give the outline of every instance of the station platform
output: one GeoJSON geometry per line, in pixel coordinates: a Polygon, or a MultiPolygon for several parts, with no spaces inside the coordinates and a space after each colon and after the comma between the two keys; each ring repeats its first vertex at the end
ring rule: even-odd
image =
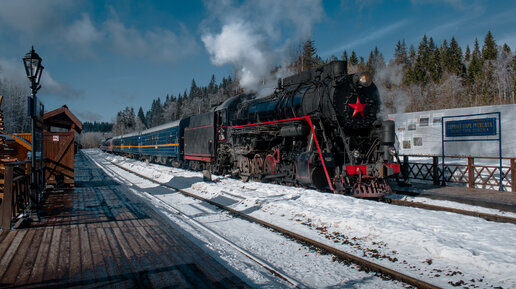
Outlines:
{"type": "Polygon", "coordinates": [[[502,191],[486,189],[470,188],[463,186],[459,186],[452,184],[442,187],[426,183],[414,182],[408,187],[401,187],[394,184],[392,187],[394,191],[409,195],[441,200],[447,200],[472,205],[480,206],[510,212],[516,212],[516,192],[502,191]]]}
{"type": "Polygon", "coordinates": [[[101,287],[128,288],[250,288],[247,284],[192,242],[179,230],[160,216],[145,204],[124,193],[122,187],[106,175],[79,151],[75,160],[75,189],[53,190],[45,196],[40,212],[41,220],[21,229],[0,231],[0,287],[21,288],[57,287],[62,288],[84,287],[95,288],[101,287]]]}

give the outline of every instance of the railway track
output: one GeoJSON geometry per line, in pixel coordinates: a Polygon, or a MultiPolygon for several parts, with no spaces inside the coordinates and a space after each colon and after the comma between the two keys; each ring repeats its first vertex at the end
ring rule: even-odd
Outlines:
{"type": "MultiPolygon", "coordinates": [[[[275,268],[270,264],[237,245],[221,235],[199,222],[193,219],[193,218],[177,208],[172,206],[157,196],[144,192],[145,197],[158,202],[162,206],[177,215],[179,215],[190,223],[226,244],[244,255],[260,266],[264,268],[275,276],[287,282],[295,288],[304,288],[298,281],[275,268]]],[[[157,183],[174,191],[178,191],[177,190],[168,186],[155,181],[136,172],[127,169],[112,162],[116,166],[132,173],[140,177],[157,183]]],[[[101,166],[92,159],[89,159],[99,167],[101,166]]],[[[110,168],[103,168],[108,170],[110,168]]],[[[111,171],[116,174],[112,169],[111,171]]]]}
{"type": "Polygon", "coordinates": [[[442,211],[451,212],[459,214],[478,217],[490,221],[505,223],[509,223],[516,224],[516,218],[505,216],[498,215],[479,212],[447,207],[417,202],[395,199],[389,198],[384,200],[385,202],[401,206],[421,208],[429,210],[442,211]]]}
{"type": "MultiPolygon", "coordinates": [[[[322,252],[335,255],[338,259],[353,263],[359,266],[364,270],[378,273],[383,275],[387,279],[396,280],[420,288],[441,288],[432,284],[386,267],[346,252],[340,250],[286,229],[251,216],[209,199],[202,197],[179,188],[176,188],[167,184],[162,183],[118,164],[111,162],[114,165],[137,176],[178,192],[182,194],[207,203],[226,211],[242,219],[259,224],[265,227],[276,231],[295,240],[318,249],[322,252]]],[[[294,286],[298,286],[296,281],[287,276],[277,275],[294,286]]],[[[272,268],[266,268],[274,274],[283,274],[272,268]]],[[[160,202],[168,206],[169,205],[160,200],[160,202]]],[[[151,197],[158,198],[153,196],[151,197]]]]}

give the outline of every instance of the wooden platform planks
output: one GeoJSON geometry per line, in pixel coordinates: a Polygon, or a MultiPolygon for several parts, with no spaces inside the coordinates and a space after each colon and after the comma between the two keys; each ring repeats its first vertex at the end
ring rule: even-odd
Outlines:
{"type": "Polygon", "coordinates": [[[121,189],[99,169],[89,162],[82,154],[78,154],[76,160],[76,188],[53,192],[47,195],[41,211],[41,222],[33,223],[30,228],[20,229],[13,231],[0,231],[0,287],[13,287],[34,288],[38,287],[129,288],[139,287],[154,288],[160,287],[189,288],[249,288],[246,284],[186,238],[182,233],[162,219],[151,209],[139,202],[127,197],[121,189]]]}

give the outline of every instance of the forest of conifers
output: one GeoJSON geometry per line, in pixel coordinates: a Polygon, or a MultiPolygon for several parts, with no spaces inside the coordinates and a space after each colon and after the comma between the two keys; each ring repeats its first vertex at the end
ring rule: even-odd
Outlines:
{"type": "MultiPolygon", "coordinates": [[[[417,47],[413,45],[407,46],[404,40],[397,41],[392,59],[386,61],[382,53],[376,48],[371,51],[367,57],[360,56],[354,51],[343,51],[341,57],[333,56],[323,60],[317,53],[314,41],[309,40],[302,44],[290,62],[289,71],[296,73],[338,59],[347,60],[349,73],[368,71],[372,73],[382,99],[382,114],[474,106],[515,103],[516,79],[516,55],[506,43],[497,43],[491,32],[487,32],[482,42],[474,39],[472,46],[460,47],[455,38],[437,43],[431,37],[423,36],[417,47]]],[[[171,121],[207,111],[213,106],[219,104],[229,97],[243,92],[238,81],[238,75],[225,77],[218,84],[213,74],[207,86],[199,86],[194,78],[189,89],[177,95],[170,94],[155,97],[149,110],[145,112],[141,106],[137,111],[132,107],[126,107],[117,114],[111,123],[101,122],[84,122],[84,132],[111,132],[116,135],[159,125],[171,121]]],[[[16,132],[30,132],[30,120],[26,119],[26,88],[0,79],[0,95],[4,96],[2,107],[7,131],[16,132]]],[[[277,66],[270,71],[278,70],[277,66]]]]}
{"type": "MultiPolygon", "coordinates": [[[[382,113],[404,112],[499,104],[515,103],[516,73],[516,57],[507,44],[498,45],[489,31],[481,44],[476,38],[471,49],[468,44],[465,49],[461,48],[454,37],[439,44],[435,43],[431,37],[424,36],[417,47],[407,47],[404,40],[398,41],[395,46],[393,58],[387,62],[381,52],[376,48],[372,50],[367,58],[358,55],[353,51],[344,51],[339,59],[348,61],[348,73],[368,71],[373,74],[374,80],[380,91],[383,106],[382,113]]],[[[154,126],[191,115],[208,111],[212,106],[220,103],[229,97],[242,92],[235,77],[223,78],[221,83],[217,84],[213,75],[207,86],[198,86],[194,78],[189,89],[178,95],[167,95],[153,100],[150,110],[144,112],[141,106],[137,113],[132,107],[127,107],[118,113],[113,125],[113,132],[117,134],[154,126]]],[[[290,69],[295,73],[338,59],[335,55],[323,60],[317,53],[314,42],[309,40],[302,45],[297,56],[293,59],[290,69]]]]}

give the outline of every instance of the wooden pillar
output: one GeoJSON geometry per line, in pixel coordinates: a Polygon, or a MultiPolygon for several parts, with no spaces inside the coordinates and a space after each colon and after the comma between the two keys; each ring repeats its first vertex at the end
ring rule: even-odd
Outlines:
{"type": "Polygon", "coordinates": [[[468,187],[470,188],[474,188],[475,186],[475,173],[474,158],[472,157],[468,157],[468,163],[467,167],[468,171],[468,187]]]}
{"type": "Polygon", "coordinates": [[[11,220],[13,213],[13,166],[9,165],[10,164],[5,164],[4,187],[4,197],[1,204],[0,209],[0,224],[3,230],[9,230],[11,227],[11,220]]]}

